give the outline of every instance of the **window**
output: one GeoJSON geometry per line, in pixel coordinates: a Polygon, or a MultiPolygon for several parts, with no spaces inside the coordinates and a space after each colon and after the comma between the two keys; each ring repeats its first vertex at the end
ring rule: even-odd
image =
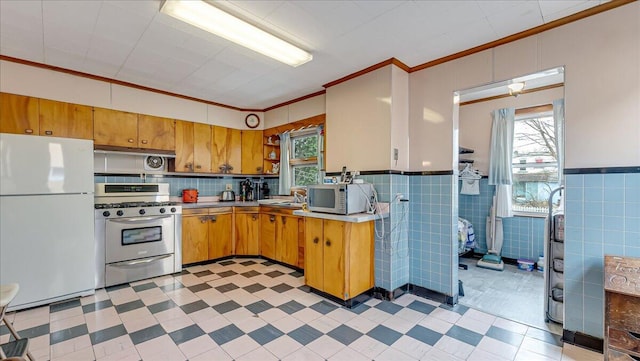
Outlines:
{"type": "Polygon", "coordinates": [[[552,111],[540,113],[516,115],[514,127],[514,136],[512,161],[513,183],[512,191],[513,203],[514,212],[541,213],[548,213],[548,200],[550,192],[559,186],[560,182],[558,178],[557,139],[552,111]]]}
{"type": "Polygon", "coordinates": [[[310,185],[319,183],[319,178],[320,170],[318,166],[319,142],[319,136],[314,128],[313,132],[305,131],[296,134],[292,134],[291,141],[291,150],[290,161],[292,178],[292,187],[297,187],[310,185]]]}

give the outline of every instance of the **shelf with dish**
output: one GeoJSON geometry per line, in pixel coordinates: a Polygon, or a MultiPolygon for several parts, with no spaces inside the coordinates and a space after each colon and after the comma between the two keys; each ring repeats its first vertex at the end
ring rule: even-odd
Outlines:
{"type": "Polygon", "coordinates": [[[279,174],[280,156],[280,141],[279,137],[277,133],[265,132],[263,135],[263,174],[275,175],[279,174]]]}

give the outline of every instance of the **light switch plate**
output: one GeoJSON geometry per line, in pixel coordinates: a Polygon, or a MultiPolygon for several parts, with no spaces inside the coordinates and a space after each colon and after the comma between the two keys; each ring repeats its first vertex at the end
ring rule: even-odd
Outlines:
{"type": "Polygon", "coordinates": [[[394,160],[396,160],[397,161],[399,156],[399,152],[398,148],[394,148],[393,150],[393,154],[394,160]]]}
{"type": "Polygon", "coordinates": [[[228,190],[232,190],[232,184],[226,184],[226,188],[224,189],[228,190]]]}

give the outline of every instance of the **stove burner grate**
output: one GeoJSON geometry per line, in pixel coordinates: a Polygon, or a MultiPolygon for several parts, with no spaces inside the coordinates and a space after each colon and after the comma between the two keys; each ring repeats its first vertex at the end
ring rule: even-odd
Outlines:
{"type": "Polygon", "coordinates": [[[173,206],[178,205],[178,202],[162,201],[164,202],[131,202],[109,203],[99,203],[94,205],[94,209],[103,209],[124,208],[133,208],[146,207],[169,206],[173,206]]]}

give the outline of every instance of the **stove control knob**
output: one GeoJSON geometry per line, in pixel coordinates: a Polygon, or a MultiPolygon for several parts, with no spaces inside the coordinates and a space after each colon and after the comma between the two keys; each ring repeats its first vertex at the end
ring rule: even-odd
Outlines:
{"type": "Polygon", "coordinates": [[[147,212],[143,209],[140,209],[139,212],[139,214],[143,215],[147,212]]]}
{"type": "Polygon", "coordinates": [[[161,213],[165,213],[166,212],[165,208],[160,208],[159,212],[161,213]]]}
{"type": "Polygon", "coordinates": [[[110,212],[109,211],[105,211],[102,213],[104,217],[108,217],[110,216],[110,212]]]}
{"type": "Polygon", "coordinates": [[[124,212],[122,210],[118,210],[117,213],[118,216],[123,216],[124,212]]]}
{"type": "Polygon", "coordinates": [[[172,207],[171,210],[172,213],[175,213],[176,212],[176,208],[174,207],[172,207]]]}

